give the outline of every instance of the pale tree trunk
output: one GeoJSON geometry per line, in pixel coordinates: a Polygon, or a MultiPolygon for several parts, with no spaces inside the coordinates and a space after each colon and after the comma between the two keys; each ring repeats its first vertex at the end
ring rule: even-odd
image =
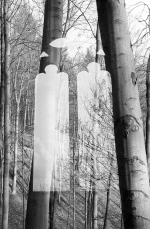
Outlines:
{"type": "MultiPolygon", "coordinates": [[[[85,177],[85,215],[84,213],[85,219],[85,229],[87,229],[88,224],[87,219],[87,211],[88,213],[87,204],[88,195],[87,186],[87,177],[85,177]]],[[[88,159],[87,158],[87,153],[85,156],[85,138],[84,127],[83,130],[80,131],[84,131],[80,133],[82,133],[82,153],[85,157],[85,164],[86,162],[85,170],[85,174],[87,174],[87,167],[88,167],[87,163],[88,159]]]]}
{"type": "Polygon", "coordinates": [[[113,156],[111,156],[110,163],[110,171],[108,179],[107,195],[106,202],[106,208],[105,213],[104,224],[103,229],[109,229],[108,225],[109,211],[110,202],[111,194],[111,187],[112,175],[113,161],[113,156]]]}
{"type": "MultiPolygon", "coordinates": [[[[43,32],[42,51],[46,52],[50,56],[48,57],[41,58],[40,67],[40,73],[44,71],[45,67],[50,64],[54,64],[58,66],[59,67],[60,58],[60,54],[61,50],[57,48],[54,48],[49,45],[50,42],[56,39],[61,37],[62,33],[62,25],[63,5],[63,1],[61,0],[46,0],[45,5],[44,30],[43,28],[43,32]]],[[[26,223],[26,229],[48,229],[49,227],[49,207],[50,193],[48,192],[37,192],[33,191],[33,163],[31,172],[30,183],[28,198],[27,208],[26,223]]]]}
{"type": "Polygon", "coordinates": [[[106,69],[110,72],[112,80],[113,106],[115,137],[117,158],[119,177],[119,184],[121,196],[123,217],[124,221],[124,228],[129,229],[133,228],[140,229],[145,229],[150,228],[150,209],[149,186],[148,172],[144,140],[142,117],[137,86],[137,82],[132,51],[130,45],[130,40],[124,0],[97,0],[98,14],[103,48],[105,53],[106,69]]]}
{"type": "Polygon", "coordinates": [[[17,174],[17,163],[18,147],[18,138],[19,134],[18,130],[19,124],[19,105],[20,101],[18,102],[17,103],[17,109],[16,113],[15,126],[15,135],[14,150],[14,164],[13,173],[13,177],[12,192],[14,194],[16,194],[16,190],[17,174]]]}
{"type": "MultiPolygon", "coordinates": [[[[98,199],[97,184],[97,180],[96,182],[97,177],[96,164],[96,151],[95,149],[91,151],[92,155],[92,166],[93,180],[92,185],[93,183],[92,190],[92,211],[93,209],[92,214],[92,229],[97,229],[98,227],[97,212],[98,214],[97,209],[98,199]]],[[[92,141],[93,146],[95,146],[96,142],[95,141],[94,136],[92,136],[93,140],[92,141]]],[[[95,124],[96,123],[93,123],[93,127],[92,134],[94,134],[95,124]]]]}
{"type": "MultiPolygon", "coordinates": [[[[93,150],[93,175],[94,179],[93,186],[93,199],[92,197],[93,205],[93,210],[92,225],[92,229],[97,229],[98,227],[98,218],[97,220],[98,214],[98,209],[97,211],[98,205],[97,207],[98,203],[98,199],[97,184],[96,179],[97,179],[96,162],[97,157],[96,156],[96,150],[93,150]]],[[[103,57],[97,54],[98,50],[99,51],[101,47],[101,43],[100,32],[99,25],[97,22],[96,42],[96,58],[95,57],[96,62],[100,64],[100,65],[102,69],[103,63],[102,65],[103,57]]],[[[92,131],[94,134],[95,125],[95,121],[93,121],[93,131],[92,131]]],[[[94,137],[93,138],[93,145],[95,146],[96,143],[94,137]]]]}
{"type": "Polygon", "coordinates": [[[10,52],[9,33],[9,28],[8,9],[8,1],[4,1],[4,32],[5,52],[5,64],[4,68],[5,74],[5,92],[4,97],[5,95],[4,112],[4,172],[3,191],[3,206],[2,225],[2,229],[8,229],[8,224],[9,204],[9,173],[10,147],[10,118],[9,114],[10,108],[10,64],[10,52]]]}
{"type": "MultiPolygon", "coordinates": [[[[89,155],[90,153],[90,176],[89,180],[90,178],[90,183],[88,200],[88,206],[87,204],[88,212],[88,229],[92,229],[93,222],[92,217],[93,219],[93,157],[92,153],[93,155],[93,151],[90,147],[89,155]]],[[[90,136],[89,145],[91,145],[93,140],[92,135],[92,133],[90,133],[90,136]]]]}
{"type": "Polygon", "coordinates": [[[98,213],[97,207],[98,203],[98,194],[96,185],[96,181],[94,184],[93,191],[93,201],[92,199],[93,203],[93,213],[92,222],[93,220],[92,225],[92,229],[97,229],[98,227],[98,221],[97,217],[98,213]]]}
{"type": "MultiPolygon", "coordinates": [[[[18,150],[18,146],[19,130],[19,119],[20,103],[22,91],[23,81],[23,73],[21,77],[21,78],[21,82],[20,85],[17,85],[17,79],[16,77],[15,80],[15,89],[16,105],[16,109],[15,124],[15,128],[14,145],[14,159],[13,176],[12,193],[15,194],[16,194],[17,177],[17,162],[18,150]]],[[[20,59],[18,62],[18,66],[19,68],[20,59]]],[[[17,77],[17,75],[15,76],[17,77]]],[[[18,72],[18,69],[17,70],[18,72]]]]}
{"type": "Polygon", "coordinates": [[[73,229],[75,228],[75,221],[76,203],[75,198],[76,192],[75,188],[76,186],[76,182],[75,178],[76,174],[77,173],[79,168],[78,157],[78,146],[77,142],[78,124],[78,115],[77,96],[77,78],[74,74],[69,76],[69,140],[70,158],[70,188],[72,192],[71,192],[73,199],[73,229]]]}
{"type": "MultiPolygon", "coordinates": [[[[22,208],[23,212],[22,210],[23,218],[23,229],[25,229],[25,187],[24,183],[25,179],[23,178],[25,178],[24,169],[24,161],[25,163],[24,156],[24,138],[26,127],[26,117],[27,111],[28,95],[28,90],[27,88],[25,103],[24,117],[23,121],[23,125],[22,140],[22,176],[23,192],[22,191],[23,199],[23,210],[22,208]]],[[[29,84],[29,82],[27,87],[28,89],[29,84]]]]}
{"type": "Polygon", "coordinates": [[[146,80],[146,91],[147,107],[147,111],[146,126],[146,152],[147,156],[148,168],[150,165],[150,54],[149,56],[147,65],[146,80]]]}

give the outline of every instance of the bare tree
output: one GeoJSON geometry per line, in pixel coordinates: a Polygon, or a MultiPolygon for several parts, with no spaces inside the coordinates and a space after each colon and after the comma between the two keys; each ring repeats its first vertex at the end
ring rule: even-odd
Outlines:
{"type": "Polygon", "coordinates": [[[109,156],[111,157],[110,162],[110,170],[108,180],[107,192],[106,207],[104,220],[104,224],[103,229],[107,229],[108,227],[109,210],[110,206],[111,194],[111,190],[112,176],[113,161],[114,160],[113,157],[113,155],[109,156]]]}
{"type": "Polygon", "coordinates": [[[10,37],[9,32],[9,19],[8,14],[9,2],[5,0],[4,3],[4,33],[5,51],[4,58],[5,62],[4,66],[5,78],[5,94],[4,113],[4,174],[3,193],[3,208],[2,225],[2,229],[7,229],[8,227],[8,223],[9,203],[9,172],[10,144],[10,113],[9,115],[10,109],[10,45],[9,41],[10,37]]]}

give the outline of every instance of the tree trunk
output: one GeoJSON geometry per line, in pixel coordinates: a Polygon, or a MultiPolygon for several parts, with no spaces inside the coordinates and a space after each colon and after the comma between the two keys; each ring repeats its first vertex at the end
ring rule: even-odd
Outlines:
{"type": "Polygon", "coordinates": [[[58,195],[57,191],[52,192],[51,190],[50,197],[50,229],[53,229],[54,227],[54,220],[56,215],[56,211],[57,201],[58,195]]]}
{"type": "Polygon", "coordinates": [[[97,212],[98,197],[98,193],[97,192],[96,187],[94,187],[93,192],[93,225],[92,223],[93,227],[92,229],[97,229],[98,227],[97,212]]]}
{"type": "Polygon", "coordinates": [[[88,209],[87,214],[87,228],[90,229],[91,229],[92,221],[92,192],[90,189],[88,192],[87,208],[88,209]]]}
{"type": "Polygon", "coordinates": [[[34,192],[33,189],[33,164],[32,162],[31,174],[29,188],[28,199],[27,206],[26,223],[25,228],[28,229],[44,229],[42,228],[48,229],[48,224],[49,206],[49,193],[47,192],[34,192]]]}
{"type": "MultiPolygon", "coordinates": [[[[61,0],[46,0],[45,5],[44,30],[43,28],[42,52],[45,52],[50,56],[48,57],[41,58],[40,67],[40,73],[44,72],[45,67],[50,64],[53,64],[59,67],[60,58],[60,54],[61,50],[57,48],[53,48],[53,47],[49,45],[50,42],[56,39],[61,37],[62,33],[62,25],[63,5],[63,1],[61,0]]],[[[27,207],[26,224],[26,229],[48,229],[49,227],[49,207],[50,193],[48,192],[37,192],[33,191],[33,167],[32,165],[32,169],[30,181],[30,186],[29,190],[27,207]]]]}
{"type": "Polygon", "coordinates": [[[17,102],[17,109],[16,113],[15,128],[15,135],[14,150],[14,163],[13,174],[13,178],[12,193],[15,194],[16,194],[16,190],[17,174],[17,163],[18,147],[18,140],[19,134],[18,136],[19,131],[18,133],[19,123],[19,102],[17,102]]]}
{"type": "Polygon", "coordinates": [[[110,203],[111,191],[111,187],[112,173],[113,162],[113,158],[112,156],[110,163],[110,171],[108,181],[107,193],[106,206],[105,214],[104,223],[103,229],[110,229],[108,227],[108,223],[109,209],[110,203]]]}
{"type": "MultiPolygon", "coordinates": [[[[97,179],[96,162],[97,159],[96,154],[96,150],[94,149],[92,153],[93,161],[93,180],[94,178],[93,185],[93,199],[92,197],[93,204],[93,208],[92,225],[92,229],[97,229],[98,227],[98,218],[97,220],[98,214],[98,209],[97,211],[98,205],[98,200],[97,183],[97,179]]],[[[101,47],[101,43],[100,32],[99,25],[97,22],[97,26],[96,41],[96,59],[95,57],[96,62],[100,64],[101,68],[103,67],[103,57],[97,54],[101,47]]],[[[93,125],[93,129],[92,133],[94,134],[95,126],[95,117],[94,118],[93,125]]],[[[92,143],[94,147],[96,144],[94,137],[93,138],[92,143]]],[[[95,116],[96,115],[94,113],[93,116],[95,116]]]]}
{"type": "Polygon", "coordinates": [[[10,118],[9,114],[10,110],[10,66],[10,52],[9,33],[9,28],[8,9],[8,1],[5,0],[4,3],[4,32],[5,52],[5,64],[4,68],[5,74],[5,92],[4,97],[5,95],[4,112],[4,172],[3,191],[3,208],[2,225],[2,229],[8,229],[8,223],[9,203],[9,172],[10,144],[10,118]]]}
{"type": "MultiPolygon", "coordinates": [[[[97,207],[98,201],[97,184],[96,179],[97,175],[96,170],[96,150],[94,149],[95,150],[91,150],[91,165],[92,171],[91,171],[93,179],[92,184],[92,200],[91,198],[92,204],[91,202],[92,206],[92,229],[97,229],[98,225],[96,224],[98,223],[97,220],[97,207]]],[[[95,136],[92,136],[92,144],[94,147],[96,143],[94,137],[95,136]]],[[[93,121],[93,127],[92,134],[94,134],[95,124],[93,121]]]]}
{"type": "Polygon", "coordinates": [[[106,69],[110,72],[112,80],[113,106],[115,137],[117,158],[119,177],[119,185],[120,189],[124,222],[124,228],[129,229],[133,228],[140,229],[145,229],[150,228],[150,213],[149,183],[144,139],[142,117],[137,86],[137,80],[135,72],[133,56],[130,44],[130,40],[124,0],[97,0],[98,14],[103,48],[105,53],[106,69]]]}
{"type": "Polygon", "coordinates": [[[3,124],[4,118],[3,120],[4,114],[4,81],[4,33],[3,16],[4,18],[3,11],[3,1],[1,1],[1,11],[0,9],[1,17],[1,69],[0,92],[0,228],[2,225],[2,202],[3,184],[3,124]]]}
{"type": "Polygon", "coordinates": [[[23,209],[22,215],[23,213],[23,229],[25,229],[25,187],[24,183],[25,179],[23,178],[25,178],[24,169],[24,161],[25,163],[24,156],[24,138],[26,126],[26,117],[27,109],[27,105],[28,99],[27,101],[28,97],[28,91],[27,91],[25,100],[25,104],[24,117],[23,122],[23,126],[22,130],[23,128],[22,137],[22,179],[23,189],[22,193],[23,197],[23,207],[22,211],[23,209]]]}
{"type": "Polygon", "coordinates": [[[99,62],[102,69],[102,59],[100,55],[98,54],[97,53],[100,49],[101,48],[101,44],[100,31],[99,24],[97,23],[96,39],[96,57],[95,60],[98,64],[99,62]]]}
{"type": "Polygon", "coordinates": [[[85,189],[85,229],[87,229],[87,191],[85,189]]]}
{"type": "Polygon", "coordinates": [[[76,173],[77,173],[79,168],[78,157],[78,146],[77,142],[78,124],[78,115],[77,96],[77,77],[73,74],[69,76],[69,140],[70,158],[70,186],[73,202],[73,229],[77,226],[75,225],[76,207],[76,203],[75,199],[76,193],[76,184],[78,183],[76,180],[76,173]]]}
{"type": "Polygon", "coordinates": [[[146,80],[146,91],[147,107],[147,111],[146,126],[146,153],[147,155],[148,169],[150,165],[150,54],[149,56],[147,65],[146,80]]]}

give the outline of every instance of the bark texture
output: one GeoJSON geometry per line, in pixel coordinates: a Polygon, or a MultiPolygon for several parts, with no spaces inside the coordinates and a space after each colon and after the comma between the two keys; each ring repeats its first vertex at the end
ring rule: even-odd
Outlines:
{"type": "Polygon", "coordinates": [[[146,91],[147,107],[147,112],[146,127],[146,152],[147,156],[148,168],[150,165],[150,54],[149,56],[147,65],[146,80],[146,91]]]}
{"type": "MultiPolygon", "coordinates": [[[[55,48],[50,46],[49,44],[54,40],[61,37],[62,35],[62,25],[63,5],[63,1],[61,0],[46,0],[45,5],[45,11],[43,35],[42,48],[42,52],[45,52],[50,56],[41,58],[40,67],[40,73],[44,72],[45,67],[50,64],[55,64],[58,68],[59,66],[61,49],[55,48]]],[[[48,229],[49,227],[49,207],[50,193],[48,192],[34,192],[33,189],[33,165],[30,180],[30,185],[29,190],[27,207],[26,224],[26,229],[48,229]]]]}
{"type": "Polygon", "coordinates": [[[50,57],[45,57],[41,59],[40,66],[40,73],[43,72],[44,72],[45,67],[50,64],[53,64],[59,67],[60,60],[61,50],[60,48],[56,48],[49,45],[51,43],[50,42],[54,41],[54,40],[62,37],[62,25],[63,5],[63,1],[61,0],[46,0],[45,5],[45,11],[43,35],[42,46],[42,51],[40,52],[46,52],[49,56],[50,57]]]}
{"type": "Polygon", "coordinates": [[[5,99],[4,108],[4,167],[3,186],[3,206],[2,225],[2,229],[8,229],[8,223],[9,203],[9,173],[10,147],[10,119],[9,115],[10,111],[10,55],[9,30],[8,8],[8,1],[5,0],[4,3],[4,32],[5,52],[4,56],[5,60],[4,68],[5,80],[5,91],[4,95],[5,99]]]}
{"type": "Polygon", "coordinates": [[[76,218],[75,220],[76,210],[76,203],[75,199],[76,193],[76,187],[78,183],[76,173],[78,173],[79,168],[79,164],[78,145],[77,137],[78,129],[78,110],[77,91],[77,77],[73,72],[70,76],[69,74],[69,140],[70,158],[70,185],[71,193],[73,201],[73,225],[73,229],[76,227],[75,224],[76,218]]]}
{"type": "Polygon", "coordinates": [[[4,27],[3,23],[4,15],[3,8],[4,10],[3,3],[4,3],[3,0],[1,2],[0,18],[1,16],[1,71],[0,88],[0,228],[2,225],[2,205],[3,199],[2,201],[3,185],[3,132],[4,110],[4,27]]]}
{"type": "Polygon", "coordinates": [[[133,228],[140,229],[145,229],[150,228],[150,213],[149,183],[144,139],[142,117],[138,93],[136,76],[132,51],[130,45],[130,40],[124,0],[97,0],[98,15],[103,48],[105,53],[106,69],[110,72],[112,80],[113,106],[115,135],[116,149],[118,166],[119,178],[119,185],[120,189],[124,222],[124,228],[129,229],[133,228]]]}

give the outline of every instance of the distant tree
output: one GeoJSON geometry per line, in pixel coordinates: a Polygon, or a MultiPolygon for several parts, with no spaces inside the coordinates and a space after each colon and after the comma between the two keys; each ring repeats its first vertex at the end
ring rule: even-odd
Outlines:
{"type": "Polygon", "coordinates": [[[9,166],[10,160],[9,162],[10,154],[10,114],[9,116],[10,108],[10,27],[9,29],[10,24],[8,12],[9,6],[9,2],[5,0],[4,3],[4,39],[5,45],[4,64],[5,84],[5,90],[4,95],[5,99],[4,106],[4,173],[3,192],[3,206],[2,225],[2,229],[8,229],[8,223],[9,203],[9,166]]]}
{"type": "MultiPolygon", "coordinates": [[[[36,22],[33,17],[28,6],[25,4],[21,5],[12,21],[11,50],[11,109],[11,121],[12,133],[14,133],[14,140],[12,137],[14,148],[14,155],[13,159],[14,163],[13,168],[13,176],[12,193],[16,195],[17,173],[17,166],[19,141],[20,141],[19,137],[19,133],[22,131],[19,127],[23,126],[24,118],[26,119],[27,110],[26,107],[30,105],[28,104],[25,103],[30,99],[22,99],[31,93],[31,85],[34,85],[34,78],[36,74],[37,70],[34,65],[39,61],[37,60],[33,60],[33,56],[37,57],[38,50],[36,50],[39,46],[38,42],[38,38],[36,34],[37,28],[36,22]],[[21,111],[26,115],[21,116],[21,111]]],[[[31,115],[28,114],[29,119],[31,115]]],[[[28,113],[31,111],[28,109],[28,113]]],[[[30,101],[31,103],[31,98],[30,101]]]]}

